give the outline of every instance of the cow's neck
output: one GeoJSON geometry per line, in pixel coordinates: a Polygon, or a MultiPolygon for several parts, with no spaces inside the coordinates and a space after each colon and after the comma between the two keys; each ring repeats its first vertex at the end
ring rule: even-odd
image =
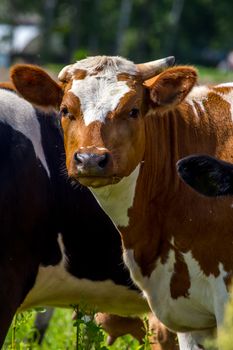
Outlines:
{"type": "Polygon", "coordinates": [[[135,169],[130,176],[123,178],[119,183],[112,185],[105,186],[100,188],[91,189],[93,193],[100,205],[109,216],[117,228],[118,227],[129,227],[129,222],[128,209],[132,207],[134,199],[137,180],[139,174],[140,168],[139,164],[135,169]]]}

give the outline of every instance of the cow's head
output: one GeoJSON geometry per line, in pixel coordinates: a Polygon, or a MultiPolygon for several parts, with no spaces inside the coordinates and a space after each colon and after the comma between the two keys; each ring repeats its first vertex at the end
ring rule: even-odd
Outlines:
{"type": "Polygon", "coordinates": [[[204,195],[214,197],[218,196],[233,195],[233,164],[205,155],[193,155],[184,158],[177,162],[177,167],[178,173],[183,180],[190,186],[198,192],[204,195]]]}
{"type": "Polygon", "coordinates": [[[97,56],[85,59],[63,68],[59,75],[60,85],[55,82],[43,71],[37,67],[20,65],[13,68],[11,76],[16,87],[21,94],[31,102],[46,106],[51,105],[60,107],[66,154],[66,162],[69,175],[79,180],[84,185],[96,187],[118,182],[122,178],[129,175],[143,159],[145,148],[145,116],[149,107],[161,111],[171,108],[181,102],[196,82],[196,71],[190,67],[177,67],[169,69],[161,73],[161,71],[174,62],[173,57],[137,65],[120,57],[97,56]]]}

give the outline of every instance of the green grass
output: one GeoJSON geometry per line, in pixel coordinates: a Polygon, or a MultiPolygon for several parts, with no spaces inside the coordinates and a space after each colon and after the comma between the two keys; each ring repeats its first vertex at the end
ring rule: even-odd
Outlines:
{"type": "Polygon", "coordinates": [[[233,71],[226,72],[216,68],[213,68],[201,66],[197,66],[198,71],[200,79],[200,82],[204,84],[211,84],[228,82],[232,81],[233,83],[233,71]]]}
{"type": "Polygon", "coordinates": [[[138,342],[130,336],[125,336],[117,339],[115,343],[111,347],[107,345],[107,334],[99,327],[95,326],[92,321],[86,328],[86,322],[83,322],[79,328],[80,337],[79,338],[79,348],[76,344],[77,334],[77,328],[74,321],[72,321],[72,316],[73,310],[69,309],[61,309],[57,308],[54,313],[41,346],[32,340],[34,332],[34,328],[33,326],[36,313],[35,311],[26,312],[17,316],[17,320],[12,325],[9,331],[2,350],[27,350],[31,349],[36,350],[106,350],[110,349],[113,350],[147,350],[148,346],[140,346],[138,342]],[[13,327],[16,322],[15,342],[14,343],[13,327]],[[93,344],[88,343],[88,339],[92,339],[93,344]]]}

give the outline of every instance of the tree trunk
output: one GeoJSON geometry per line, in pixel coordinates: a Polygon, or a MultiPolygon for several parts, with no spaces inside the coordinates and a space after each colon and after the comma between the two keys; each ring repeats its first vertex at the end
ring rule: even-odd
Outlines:
{"type": "Polygon", "coordinates": [[[43,5],[42,16],[43,14],[43,19],[41,27],[42,36],[41,53],[41,61],[44,63],[49,61],[51,57],[52,52],[51,51],[51,40],[53,28],[53,26],[55,14],[54,12],[57,4],[57,0],[44,0],[43,5]]]}

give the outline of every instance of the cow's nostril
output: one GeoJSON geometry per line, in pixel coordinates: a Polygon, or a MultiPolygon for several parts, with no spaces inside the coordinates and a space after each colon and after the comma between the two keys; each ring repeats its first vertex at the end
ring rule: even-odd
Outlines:
{"type": "Polygon", "coordinates": [[[74,159],[75,163],[79,170],[85,171],[86,172],[91,170],[93,173],[94,169],[98,172],[97,168],[101,171],[106,167],[109,161],[110,157],[108,153],[105,153],[101,155],[100,154],[90,153],[80,153],[78,152],[74,154],[74,159]]]}
{"type": "Polygon", "coordinates": [[[106,154],[101,155],[99,160],[98,162],[98,166],[101,168],[105,168],[109,160],[109,156],[108,153],[104,153],[106,154]]]}
{"type": "Polygon", "coordinates": [[[77,164],[79,165],[83,164],[84,159],[83,158],[82,154],[76,153],[74,154],[74,158],[77,164]]]}

